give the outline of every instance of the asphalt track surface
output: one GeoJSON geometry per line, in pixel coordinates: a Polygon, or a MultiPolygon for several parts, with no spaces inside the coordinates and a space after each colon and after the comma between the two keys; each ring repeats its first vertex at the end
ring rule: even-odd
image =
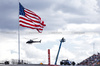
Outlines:
{"type": "MultiPolygon", "coordinates": [[[[34,64],[18,64],[20,65],[16,64],[16,65],[11,64],[7,65],[3,64],[0,64],[0,66],[74,66],[72,65],[46,65],[34,64]]],[[[77,66],[88,66],[86,65],[74,65],[77,66]]]]}
{"type": "MultiPolygon", "coordinates": [[[[42,64],[44,65],[36,64],[14,64],[16,65],[12,64],[5,64],[7,65],[3,64],[0,64],[0,66],[74,66],[72,65],[46,65],[42,64]]],[[[76,66],[91,66],[89,65],[73,65],[76,66]]],[[[100,66],[100,65],[93,65],[96,66],[100,66]]]]}

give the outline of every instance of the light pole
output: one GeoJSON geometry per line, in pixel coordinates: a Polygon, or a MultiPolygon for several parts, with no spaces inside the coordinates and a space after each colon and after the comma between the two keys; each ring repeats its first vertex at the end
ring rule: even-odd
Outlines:
{"type": "Polygon", "coordinates": [[[93,43],[93,54],[95,54],[95,43],[93,43]]]}
{"type": "Polygon", "coordinates": [[[65,39],[63,37],[60,41],[60,43],[58,51],[56,58],[55,65],[57,65],[57,61],[59,54],[61,48],[62,42],[65,42],[65,39]]]}

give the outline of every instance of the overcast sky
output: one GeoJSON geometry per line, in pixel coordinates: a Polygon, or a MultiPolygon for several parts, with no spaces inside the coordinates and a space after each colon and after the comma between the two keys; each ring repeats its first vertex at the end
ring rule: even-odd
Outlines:
{"type": "MultiPolygon", "coordinates": [[[[23,59],[29,61],[33,63],[40,63],[42,62],[47,64],[48,62],[48,57],[47,50],[50,49],[51,51],[51,64],[54,64],[55,62],[56,57],[60,42],[60,40],[63,36],[66,40],[67,41],[63,43],[61,49],[61,51],[58,58],[58,64],[59,64],[61,60],[70,59],[68,60],[75,61],[76,63],[80,62],[86,58],[90,56],[94,53],[100,52],[100,47],[99,49],[100,43],[100,2],[99,0],[41,0],[19,0],[22,5],[26,8],[34,12],[40,16],[46,25],[46,27],[44,27],[44,29],[42,33],[39,33],[35,30],[34,30],[27,28],[24,27],[24,28],[20,26],[20,35],[21,53],[21,59],[23,59]],[[39,38],[35,40],[42,40],[42,43],[38,43],[30,45],[27,45],[26,42],[27,41],[30,39],[34,39],[35,38],[39,38]],[[94,47],[93,49],[93,45],[94,43],[94,47]]],[[[18,59],[18,27],[19,23],[18,20],[19,8],[19,4],[18,0],[0,0],[0,41],[0,61],[5,60],[18,59]]]]}

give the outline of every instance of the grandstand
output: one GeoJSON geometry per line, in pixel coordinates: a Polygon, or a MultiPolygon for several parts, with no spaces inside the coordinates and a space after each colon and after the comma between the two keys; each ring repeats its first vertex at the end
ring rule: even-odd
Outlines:
{"type": "Polygon", "coordinates": [[[87,58],[81,62],[76,65],[87,65],[92,66],[92,65],[96,66],[100,66],[100,53],[96,53],[98,54],[93,54],[93,55],[87,58]]]}

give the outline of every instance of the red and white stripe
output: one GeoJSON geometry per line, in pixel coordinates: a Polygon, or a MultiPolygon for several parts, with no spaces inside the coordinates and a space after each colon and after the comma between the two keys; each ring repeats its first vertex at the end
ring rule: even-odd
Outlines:
{"type": "Polygon", "coordinates": [[[32,28],[30,29],[35,29],[39,32],[41,33],[43,30],[44,26],[47,26],[44,24],[44,20],[43,22],[40,17],[38,15],[31,11],[25,8],[24,10],[25,14],[25,16],[19,15],[19,25],[23,27],[32,28]]]}

